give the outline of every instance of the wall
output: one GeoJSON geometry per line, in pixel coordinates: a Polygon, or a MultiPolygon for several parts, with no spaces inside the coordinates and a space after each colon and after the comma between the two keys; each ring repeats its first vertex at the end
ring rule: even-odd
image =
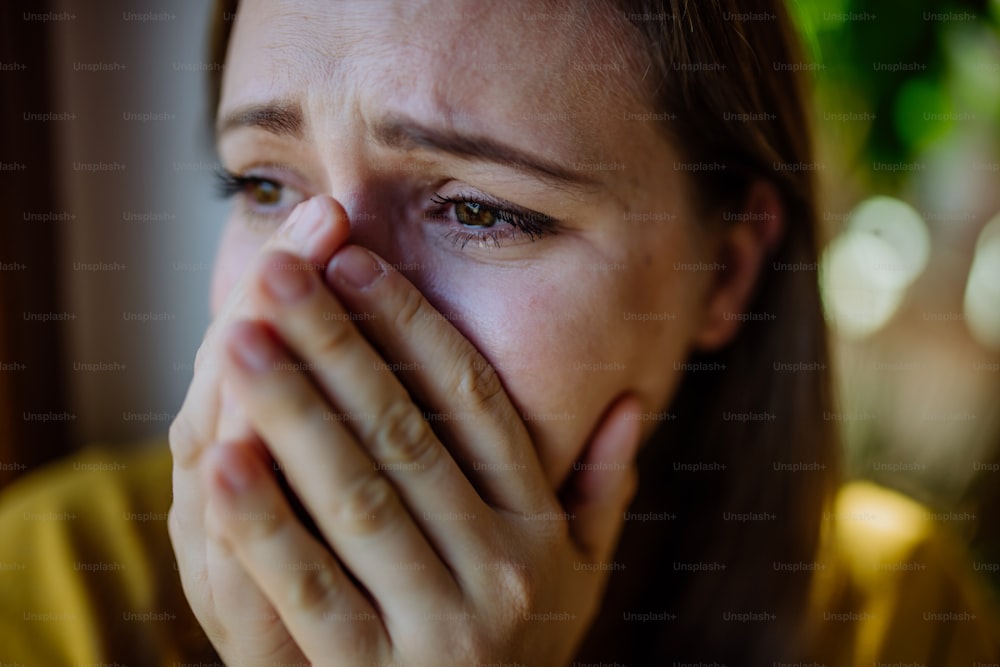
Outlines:
{"type": "Polygon", "coordinates": [[[190,381],[194,354],[208,320],[208,290],[212,258],[225,215],[225,206],[213,197],[214,162],[204,101],[206,25],[211,3],[202,1],[82,3],[60,0],[64,20],[53,22],[58,35],[52,75],[58,112],[67,112],[69,120],[52,121],[61,153],[52,167],[62,178],[64,211],[71,219],[50,222],[65,226],[57,271],[63,274],[67,311],[76,315],[70,328],[67,380],[76,414],[73,433],[81,441],[126,441],[165,433],[190,381]]]}

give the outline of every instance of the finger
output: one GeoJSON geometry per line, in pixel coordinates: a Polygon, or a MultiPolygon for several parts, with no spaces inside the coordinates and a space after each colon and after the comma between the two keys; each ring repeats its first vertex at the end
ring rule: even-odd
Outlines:
{"type": "MultiPolygon", "coordinates": [[[[245,284],[254,271],[247,271],[233,289],[218,315],[208,328],[196,356],[194,376],[177,417],[171,427],[170,441],[175,463],[186,469],[192,468],[207,444],[219,440],[224,436],[245,435],[245,428],[234,420],[232,414],[226,416],[227,423],[220,433],[222,404],[219,392],[219,367],[217,362],[216,343],[220,330],[237,318],[245,317],[250,311],[245,284]]],[[[325,267],[333,253],[349,236],[349,222],[345,211],[333,198],[322,196],[313,198],[297,206],[286,221],[259,251],[258,258],[275,249],[283,249],[296,254],[318,269],[325,267]]]]}
{"type": "Polygon", "coordinates": [[[223,518],[239,524],[244,515],[220,512],[212,506],[213,485],[220,469],[235,457],[261,460],[267,455],[256,442],[230,441],[211,448],[206,465],[201,467],[200,477],[207,496],[205,508],[205,553],[207,577],[205,584],[211,591],[213,620],[205,630],[216,646],[225,648],[225,659],[231,664],[254,666],[272,665],[275,661],[294,662],[302,659],[302,653],[294,643],[288,641],[289,634],[275,606],[251,577],[231,545],[224,539],[227,533],[223,518]],[[222,449],[229,455],[217,456],[216,449],[222,449]]]}
{"type": "Polygon", "coordinates": [[[570,533],[586,555],[596,561],[604,561],[612,556],[624,523],[624,513],[636,492],[637,478],[635,459],[640,443],[640,422],[638,417],[642,409],[641,403],[636,397],[629,395],[618,400],[609,409],[597,428],[581,462],[575,466],[576,471],[568,481],[565,495],[567,512],[571,515],[570,533]]]}
{"type": "MultiPolygon", "coordinates": [[[[337,201],[327,196],[318,196],[298,205],[290,215],[287,222],[269,239],[258,253],[254,265],[258,264],[270,252],[280,249],[290,252],[302,258],[303,262],[317,272],[324,269],[335,249],[341,246],[349,236],[349,222],[346,213],[337,201]]],[[[214,440],[240,440],[252,438],[248,420],[232,397],[229,388],[222,386],[222,410],[214,440]]],[[[255,273],[251,270],[245,273],[236,290],[237,298],[228,302],[222,317],[216,319],[212,326],[223,326],[238,318],[247,316],[250,310],[246,296],[246,282],[255,273]]],[[[213,334],[208,344],[210,348],[215,343],[213,334]]]]}
{"type": "Polygon", "coordinates": [[[404,276],[363,248],[348,245],[334,256],[327,272],[327,281],[334,286],[339,297],[350,310],[374,315],[359,322],[387,359],[417,370],[400,375],[410,392],[419,397],[426,409],[448,418],[443,421],[443,436],[451,452],[484,498],[492,506],[514,512],[537,513],[557,510],[556,500],[542,470],[526,429],[493,367],[459,331],[427,301],[404,276]]]}
{"type": "Polygon", "coordinates": [[[422,609],[449,604],[458,597],[457,584],[404,507],[390,481],[378,471],[342,423],[338,422],[319,391],[263,325],[244,321],[231,327],[225,357],[225,372],[257,430],[285,472],[291,484],[346,567],[361,581],[383,609],[390,633],[401,624],[410,624],[422,609]]]}
{"type": "MultiPolygon", "coordinates": [[[[195,372],[181,408],[170,428],[169,440],[175,467],[173,490],[178,526],[200,533],[196,526],[203,520],[202,499],[198,480],[179,473],[183,471],[193,471],[202,453],[210,443],[223,439],[246,440],[250,435],[242,414],[223,414],[223,396],[220,392],[220,371],[214,342],[223,326],[250,311],[245,285],[253,271],[248,271],[238,282],[220,313],[210,326],[196,355],[195,372]]],[[[274,248],[285,248],[301,254],[306,261],[325,266],[335,249],[341,245],[349,234],[349,223],[342,207],[330,197],[316,197],[297,206],[287,220],[265,244],[259,254],[260,256],[274,248]]]]}
{"type": "MultiPolygon", "coordinates": [[[[207,585],[209,574],[204,526],[204,494],[196,470],[202,454],[220,433],[242,437],[248,435],[238,419],[227,418],[225,425],[221,424],[220,370],[213,345],[221,322],[227,322],[248,306],[245,296],[245,275],[232,291],[227,303],[206,334],[196,356],[194,376],[177,417],[170,426],[169,441],[174,464],[172,480],[173,494],[169,525],[171,541],[186,594],[201,622],[208,627],[213,621],[211,592],[207,585]]],[[[324,265],[337,247],[342,244],[348,233],[347,217],[342,208],[331,198],[316,198],[311,208],[301,204],[264,247],[284,247],[299,251],[304,257],[320,266],[324,265]],[[315,219],[322,221],[317,228],[315,219]]]]}
{"type": "Polygon", "coordinates": [[[223,380],[220,384],[220,414],[219,421],[216,431],[216,441],[252,441],[258,439],[250,426],[249,420],[241,404],[236,399],[228,383],[223,380]]]}
{"type": "Polygon", "coordinates": [[[483,530],[490,509],[436,436],[407,392],[389,367],[354,326],[339,303],[307,266],[285,253],[275,252],[262,267],[261,280],[250,287],[251,298],[261,311],[276,315],[268,324],[309,372],[336,409],[382,473],[392,481],[406,507],[440,554],[454,570],[468,551],[466,543],[483,530]],[[458,515],[454,509],[461,508],[464,514],[481,517],[478,521],[435,520],[458,515]]]}
{"type": "Polygon", "coordinates": [[[207,578],[203,532],[203,495],[198,478],[195,473],[200,454],[215,433],[210,421],[218,411],[219,394],[214,383],[198,377],[198,370],[189,388],[183,406],[170,426],[169,441],[173,461],[172,486],[172,502],[169,522],[171,542],[188,599],[195,603],[204,595],[202,582],[207,578]]]}
{"type": "MultiPolygon", "coordinates": [[[[269,655],[269,664],[281,664],[283,658],[295,658],[296,664],[304,655],[332,657],[329,653],[329,646],[338,646],[357,663],[373,661],[382,654],[387,643],[383,627],[375,610],[347,576],[335,558],[304,529],[294,516],[261,457],[250,448],[224,443],[212,451],[205,467],[205,482],[209,489],[208,520],[215,528],[217,539],[210,540],[219,553],[231,554],[229,566],[238,569],[249,581],[254,594],[263,596],[273,604],[282,625],[294,639],[297,647],[281,656],[269,655]]],[[[238,589],[224,588],[229,614],[223,617],[235,629],[242,615],[237,604],[248,595],[238,589]]],[[[252,647],[257,641],[252,634],[241,631],[250,646],[241,649],[244,656],[256,657],[252,647]]]]}

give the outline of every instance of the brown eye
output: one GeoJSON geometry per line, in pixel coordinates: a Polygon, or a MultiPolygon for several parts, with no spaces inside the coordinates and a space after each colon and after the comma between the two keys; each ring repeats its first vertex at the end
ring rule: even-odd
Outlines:
{"type": "Polygon", "coordinates": [[[262,206],[273,206],[281,202],[282,188],[278,184],[272,181],[262,180],[257,180],[252,185],[249,193],[253,203],[262,206]]]}
{"type": "Polygon", "coordinates": [[[491,227],[495,225],[497,221],[496,217],[493,211],[484,207],[477,203],[473,202],[461,202],[455,204],[455,214],[458,221],[467,226],[472,227],[491,227]]]}

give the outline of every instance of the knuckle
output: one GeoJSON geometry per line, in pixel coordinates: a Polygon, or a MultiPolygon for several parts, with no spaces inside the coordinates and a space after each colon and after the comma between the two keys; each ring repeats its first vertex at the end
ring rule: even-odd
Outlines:
{"type": "Polygon", "coordinates": [[[331,322],[325,322],[316,346],[316,352],[320,359],[327,363],[340,359],[347,355],[356,334],[353,326],[338,318],[330,318],[331,322]]]}
{"type": "Polygon", "coordinates": [[[328,566],[325,565],[319,568],[313,569],[306,568],[298,570],[292,578],[288,591],[288,601],[291,607],[304,613],[314,614],[323,612],[332,606],[332,593],[336,590],[337,578],[334,573],[328,566]]]}
{"type": "Polygon", "coordinates": [[[377,422],[377,426],[373,438],[373,453],[377,461],[377,465],[391,466],[387,469],[425,470],[435,463],[439,451],[431,430],[421,414],[411,403],[397,401],[392,403],[377,422]]]}
{"type": "Polygon", "coordinates": [[[186,414],[182,411],[171,423],[168,430],[168,439],[171,455],[177,465],[184,469],[190,469],[194,466],[203,447],[203,442],[197,435],[196,431],[186,414]]]}
{"type": "Polygon", "coordinates": [[[399,303],[396,309],[394,323],[397,330],[408,330],[413,329],[421,313],[425,311],[427,304],[422,294],[408,284],[406,289],[402,289],[400,296],[399,303]]]}
{"type": "Polygon", "coordinates": [[[332,515],[344,529],[357,534],[370,534],[392,522],[395,511],[395,502],[394,491],[390,482],[383,476],[373,470],[355,481],[333,499],[332,515]]]}
{"type": "Polygon", "coordinates": [[[252,511],[225,511],[221,518],[228,528],[224,532],[236,540],[246,542],[262,542],[273,538],[281,539],[280,533],[285,526],[285,519],[274,512],[269,510],[256,510],[252,511]]]}
{"type": "Polygon", "coordinates": [[[226,619],[230,622],[236,621],[255,635],[264,636],[274,632],[279,632],[287,637],[272,648],[274,649],[267,656],[281,656],[287,650],[290,640],[285,629],[282,619],[277,610],[270,601],[263,601],[259,604],[255,605],[243,610],[246,614],[238,618],[226,619]]]}
{"type": "Polygon", "coordinates": [[[462,358],[457,387],[457,392],[459,400],[473,410],[478,411],[487,410],[505,394],[499,376],[491,364],[477,354],[472,354],[470,358],[462,358]]]}
{"type": "Polygon", "coordinates": [[[507,600],[509,607],[515,618],[520,618],[534,610],[538,602],[538,588],[537,575],[532,568],[526,567],[521,563],[512,562],[500,570],[498,583],[500,589],[507,600]]]}

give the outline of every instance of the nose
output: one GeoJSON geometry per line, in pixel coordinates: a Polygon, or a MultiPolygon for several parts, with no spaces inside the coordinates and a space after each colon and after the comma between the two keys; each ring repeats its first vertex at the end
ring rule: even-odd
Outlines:
{"type": "Polygon", "coordinates": [[[348,243],[364,246],[387,260],[395,261],[391,256],[396,254],[398,250],[394,237],[400,230],[392,228],[393,212],[398,205],[390,189],[370,178],[361,179],[355,178],[348,184],[331,184],[330,191],[333,197],[338,200],[348,214],[350,229],[348,243]]]}
{"type": "Polygon", "coordinates": [[[429,174],[416,172],[405,156],[384,151],[372,144],[364,126],[353,118],[329,125],[324,135],[336,138],[336,150],[320,149],[326,192],[341,204],[348,215],[350,232],[347,242],[367,248],[392,265],[412,265],[428,258],[422,256],[428,251],[423,237],[425,228],[420,219],[422,182],[426,182],[429,174]]]}
{"type": "Polygon", "coordinates": [[[421,210],[417,182],[410,171],[388,169],[386,164],[358,158],[348,160],[342,155],[335,165],[328,165],[328,191],[344,208],[348,216],[350,229],[347,243],[365,247],[399,270],[418,286],[424,282],[422,272],[408,269],[426,266],[429,251],[424,236],[427,228],[419,218],[421,210]]]}

